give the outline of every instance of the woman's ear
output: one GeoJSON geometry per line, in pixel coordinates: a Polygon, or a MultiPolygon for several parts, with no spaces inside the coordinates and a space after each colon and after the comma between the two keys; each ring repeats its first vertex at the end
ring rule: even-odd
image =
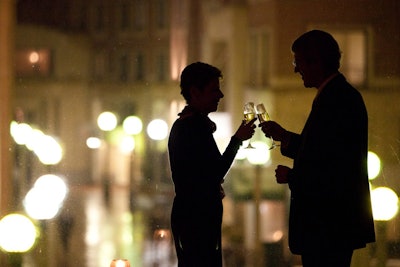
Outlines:
{"type": "Polygon", "coordinates": [[[189,88],[190,98],[193,102],[193,100],[198,98],[199,94],[201,93],[199,89],[193,86],[189,88]]]}

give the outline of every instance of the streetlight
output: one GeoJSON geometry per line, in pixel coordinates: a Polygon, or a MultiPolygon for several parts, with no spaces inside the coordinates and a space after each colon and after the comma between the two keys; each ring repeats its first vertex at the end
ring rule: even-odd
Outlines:
{"type": "Polygon", "coordinates": [[[4,251],[12,253],[21,253],[29,251],[33,246],[36,240],[37,236],[37,231],[35,226],[31,220],[27,217],[21,214],[12,213],[7,215],[0,220],[0,246],[4,251]]]}
{"type": "Polygon", "coordinates": [[[154,140],[163,140],[167,137],[168,133],[168,125],[164,120],[160,119],[154,119],[149,123],[147,128],[147,132],[150,138],[154,140]]]}
{"type": "Polygon", "coordinates": [[[130,264],[128,260],[124,259],[116,259],[112,260],[112,261],[110,265],[110,267],[130,267],[130,264]]]}
{"type": "Polygon", "coordinates": [[[369,180],[373,180],[374,179],[379,175],[381,168],[381,163],[380,159],[377,154],[371,151],[368,151],[367,162],[368,170],[369,180]]]}
{"type": "Polygon", "coordinates": [[[56,175],[51,174],[47,174],[42,176],[37,179],[33,187],[27,193],[23,202],[26,211],[30,217],[39,220],[46,220],[53,219],[58,213],[64,201],[68,191],[67,187],[63,179],[56,175]]]}
{"type": "Polygon", "coordinates": [[[262,166],[269,162],[270,158],[270,151],[267,145],[260,141],[254,141],[251,145],[255,148],[246,150],[247,159],[251,164],[255,166],[254,196],[255,208],[256,208],[255,229],[255,260],[256,266],[263,266],[264,260],[262,250],[260,234],[261,232],[261,224],[260,226],[261,214],[260,209],[262,197],[261,186],[261,174],[262,166]]]}
{"type": "Polygon", "coordinates": [[[9,264],[16,267],[22,266],[22,254],[30,250],[34,245],[38,236],[37,232],[36,227],[30,219],[24,215],[15,213],[7,215],[0,220],[0,245],[1,249],[9,254],[9,264]]]}
{"type": "Polygon", "coordinates": [[[117,118],[115,114],[109,111],[105,111],[100,114],[97,119],[97,123],[100,129],[104,131],[112,131],[116,127],[118,122],[117,118]]]}
{"type": "Polygon", "coordinates": [[[29,150],[34,152],[39,159],[42,164],[47,165],[54,165],[58,164],[61,160],[63,155],[63,150],[57,139],[49,135],[44,134],[41,130],[35,129],[27,123],[19,123],[12,121],[10,125],[10,132],[15,142],[19,145],[25,145],[29,150]]]}
{"type": "Polygon", "coordinates": [[[394,218],[398,211],[399,200],[397,195],[392,189],[385,187],[379,187],[372,190],[371,194],[372,208],[374,220],[376,221],[377,237],[377,256],[378,262],[377,267],[385,267],[386,265],[387,254],[386,243],[387,226],[387,222],[393,218],[394,218]]]}
{"type": "Polygon", "coordinates": [[[131,135],[135,135],[139,134],[142,130],[143,126],[142,122],[140,118],[136,116],[129,116],[123,120],[123,128],[126,133],[131,135]]]}

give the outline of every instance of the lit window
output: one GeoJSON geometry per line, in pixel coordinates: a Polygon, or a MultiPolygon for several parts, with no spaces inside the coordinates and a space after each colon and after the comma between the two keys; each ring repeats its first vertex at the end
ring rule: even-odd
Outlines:
{"type": "Polygon", "coordinates": [[[366,58],[367,48],[366,46],[367,40],[366,32],[361,30],[349,30],[347,31],[329,31],[334,37],[337,41],[342,52],[341,64],[340,71],[345,75],[349,82],[355,85],[359,85],[364,83],[366,79],[366,68],[367,62],[366,58]]]}
{"type": "Polygon", "coordinates": [[[269,57],[270,59],[269,51],[271,51],[270,46],[270,39],[268,34],[264,32],[258,32],[251,34],[250,38],[249,49],[249,81],[252,86],[264,86],[268,85],[270,72],[269,65],[269,57]]]}
{"type": "Polygon", "coordinates": [[[46,76],[50,75],[51,69],[51,53],[49,49],[35,49],[37,50],[29,49],[26,49],[17,51],[16,56],[16,72],[18,76],[46,76]]]}

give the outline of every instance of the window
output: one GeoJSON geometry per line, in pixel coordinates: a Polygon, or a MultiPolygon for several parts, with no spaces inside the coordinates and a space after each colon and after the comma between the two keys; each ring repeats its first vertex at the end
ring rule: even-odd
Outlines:
{"type": "Polygon", "coordinates": [[[143,31],[145,27],[146,21],[146,8],[145,1],[141,0],[135,0],[134,3],[134,17],[133,15],[134,22],[134,26],[135,30],[139,31],[143,31]]]}
{"type": "Polygon", "coordinates": [[[129,58],[127,54],[122,54],[119,59],[120,67],[119,79],[121,82],[125,82],[128,80],[129,76],[129,58]]]}
{"type": "Polygon", "coordinates": [[[131,26],[130,18],[131,12],[130,14],[131,6],[129,3],[123,3],[120,7],[120,14],[119,18],[120,22],[120,29],[122,30],[126,30],[130,28],[131,26]]]}
{"type": "Polygon", "coordinates": [[[168,67],[167,57],[165,53],[161,53],[158,55],[157,62],[157,80],[160,81],[164,81],[166,80],[167,72],[167,65],[168,67]]]}
{"type": "Polygon", "coordinates": [[[136,56],[134,60],[135,70],[135,80],[139,81],[143,81],[144,79],[144,56],[143,54],[139,52],[136,56]]]}
{"type": "Polygon", "coordinates": [[[94,57],[94,76],[99,79],[104,78],[104,76],[106,72],[106,65],[107,63],[106,56],[104,53],[98,52],[94,57]]]}
{"type": "Polygon", "coordinates": [[[162,0],[158,0],[156,3],[156,24],[158,29],[165,29],[167,26],[167,16],[166,14],[167,10],[166,1],[162,0]]]}
{"type": "Polygon", "coordinates": [[[16,72],[18,76],[34,76],[38,77],[43,76],[49,76],[51,73],[51,53],[49,49],[23,49],[16,52],[16,72]]]}
{"type": "Polygon", "coordinates": [[[249,64],[249,84],[256,87],[268,85],[270,72],[269,64],[270,52],[270,42],[269,35],[264,32],[257,32],[250,35],[249,48],[249,64]]]}
{"type": "Polygon", "coordinates": [[[104,30],[105,26],[105,13],[104,6],[100,5],[98,7],[97,5],[95,16],[95,29],[98,30],[104,30]]]}
{"type": "Polygon", "coordinates": [[[365,31],[361,30],[347,30],[342,31],[332,30],[328,32],[330,32],[338,42],[340,48],[342,52],[341,65],[340,69],[345,75],[351,84],[360,85],[365,83],[367,70],[366,68],[367,62],[367,35],[365,31]]]}

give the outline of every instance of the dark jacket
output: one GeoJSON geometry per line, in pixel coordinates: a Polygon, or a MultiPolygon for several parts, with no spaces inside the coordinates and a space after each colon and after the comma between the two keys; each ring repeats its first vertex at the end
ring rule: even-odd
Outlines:
{"type": "Polygon", "coordinates": [[[173,205],[171,217],[171,224],[178,255],[180,266],[218,266],[222,266],[221,251],[221,228],[223,207],[222,206],[221,184],[232,163],[241,144],[241,141],[233,137],[222,156],[212,135],[215,130],[215,124],[205,115],[195,113],[188,116],[183,116],[176,121],[171,130],[168,144],[170,164],[176,194],[173,205]],[[180,256],[180,251],[190,251],[194,249],[198,251],[190,256],[189,261],[181,265],[183,259],[187,260],[187,253],[184,258],[180,256]]]}
{"type": "Polygon", "coordinates": [[[291,133],[291,138],[287,148],[281,147],[282,154],[294,159],[293,168],[289,176],[289,185],[291,192],[289,227],[289,245],[292,252],[296,254],[313,251],[316,246],[323,249],[342,248],[354,249],[362,247],[375,240],[374,226],[372,213],[367,168],[368,136],[368,121],[366,108],[360,93],[348,83],[343,75],[339,74],[326,85],[314,101],[311,112],[301,134],[291,133]]]}

